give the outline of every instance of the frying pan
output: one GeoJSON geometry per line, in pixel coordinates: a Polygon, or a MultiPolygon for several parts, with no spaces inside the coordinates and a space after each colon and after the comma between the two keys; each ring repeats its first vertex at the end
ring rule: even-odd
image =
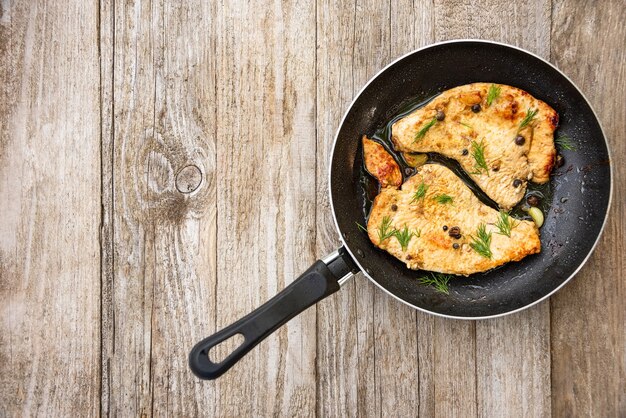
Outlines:
{"type": "Polygon", "coordinates": [[[394,61],[373,77],[356,96],[345,115],[336,134],[330,165],[330,197],[334,220],[342,242],[341,248],[315,263],[291,284],[269,301],[245,317],[198,343],[191,351],[189,361],[191,370],[202,379],[215,379],[225,372],[268,335],[299,313],[340,289],[341,285],[359,271],[391,296],[416,309],[448,318],[467,319],[491,318],[519,311],[540,302],[558,290],[578,272],[590,256],[605,225],[612,194],[612,169],[609,149],[599,121],[589,103],[573,82],[554,66],[532,53],[502,43],[474,40],[461,40],[440,43],[421,48],[394,61]],[[416,279],[421,273],[407,269],[403,263],[375,247],[355,223],[365,224],[359,176],[360,137],[364,134],[370,135],[397,114],[403,103],[428,98],[449,88],[478,81],[506,84],[521,88],[552,106],[561,117],[557,135],[569,135],[576,151],[561,151],[566,163],[553,172],[550,185],[552,193],[541,234],[542,249],[540,253],[491,271],[450,281],[449,294],[439,293],[432,287],[421,285],[416,279]],[[243,335],[243,342],[220,362],[212,362],[209,349],[238,334],[243,335]]]}

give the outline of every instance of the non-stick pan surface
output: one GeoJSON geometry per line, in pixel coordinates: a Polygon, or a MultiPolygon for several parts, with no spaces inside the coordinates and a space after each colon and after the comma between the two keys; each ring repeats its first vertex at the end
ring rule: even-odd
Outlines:
{"type": "Polygon", "coordinates": [[[375,283],[394,297],[418,309],[449,317],[471,319],[498,316],[525,308],[545,298],[567,282],[581,267],[590,255],[598,240],[606,219],[611,197],[611,168],[608,148],[600,125],[588,102],[570,80],[550,64],[529,53],[510,46],[485,41],[453,41],[426,47],[405,56],[385,68],[368,83],[354,100],[340,125],[333,150],[330,174],[330,191],[334,216],[344,247],[314,264],[280,293],[245,317],[201,341],[190,351],[189,364],[194,374],[204,379],[216,379],[271,333],[298,313],[337,291],[342,283],[360,269],[375,283]],[[576,148],[576,152],[564,152],[565,164],[556,170],[551,181],[552,201],[541,231],[542,252],[489,272],[451,281],[449,294],[437,293],[433,288],[419,284],[417,278],[423,273],[410,270],[392,256],[376,248],[356,225],[365,222],[358,178],[361,169],[358,159],[360,136],[371,134],[392,118],[405,103],[428,98],[449,88],[478,81],[506,84],[521,88],[552,106],[560,115],[559,135],[568,135],[576,148]],[[219,363],[211,360],[210,349],[237,334],[244,336],[244,341],[219,363]]]}
{"type": "Polygon", "coordinates": [[[610,203],[612,184],[608,147],[599,122],[589,103],[571,80],[550,64],[536,56],[511,46],[483,41],[452,41],[423,48],[407,55],[386,67],[367,84],[355,99],[345,116],[337,133],[331,164],[330,187],[333,213],[344,244],[358,265],[370,279],[394,297],[413,307],[436,314],[459,318],[485,318],[513,312],[529,306],[547,297],[563,285],[580,269],[594,248],[604,225],[610,203]],[[364,224],[365,220],[358,194],[358,168],[355,164],[361,135],[371,134],[394,116],[403,103],[428,98],[447,89],[472,82],[494,82],[518,87],[549,104],[558,112],[560,119],[557,135],[568,135],[577,151],[564,151],[565,164],[554,171],[551,181],[552,201],[541,231],[542,252],[492,271],[450,281],[450,294],[443,294],[416,282],[419,272],[408,270],[403,263],[372,245],[365,233],[359,230],[355,222],[364,224]]]}

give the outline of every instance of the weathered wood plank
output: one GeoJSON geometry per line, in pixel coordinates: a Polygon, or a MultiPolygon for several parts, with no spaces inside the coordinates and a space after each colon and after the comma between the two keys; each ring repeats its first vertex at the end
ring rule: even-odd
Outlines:
{"type": "MultiPolygon", "coordinates": [[[[421,407],[416,322],[416,312],[382,293],[360,275],[331,300],[321,304],[318,310],[318,370],[319,374],[318,413],[324,415],[348,414],[353,411],[362,416],[381,415],[407,416],[414,413],[421,407]]],[[[323,210],[318,212],[318,251],[329,251],[337,245],[336,233],[327,203],[327,174],[330,149],[336,128],[350,100],[367,80],[395,56],[413,49],[417,38],[418,44],[428,43],[429,39],[425,39],[428,28],[415,30],[413,21],[406,18],[429,13],[425,4],[407,13],[407,5],[379,2],[348,2],[340,4],[333,2],[319,2],[318,10],[318,202],[324,202],[323,210]]],[[[428,392],[424,390],[424,399],[429,400],[428,392]]]]}
{"type": "MultiPolygon", "coordinates": [[[[323,416],[356,414],[360,416],[387,415],[404,415],[414,412],[412,400],[417,399],[417,385],[406,385],[407,380],[417,382],[415,314],[411,310],[392,300],[363,277],[359,275],[337,295],[318,308],[318,414],[323,416]],[[398,362],[398,352],[405,358],[398,362]]],[[[329,158],[335,131],[348,104],[364,83],[390,60],[390,3],[373,1],[369,2],[319,2],[318,7],[318,190],[318,208],[318,252],[329,251],[338,245],[327,199],[329,158]]]]}
{"type": "Polygon", "coordinates": [[[109,417],[111,403],[110,358],[113,352],[113,345],[114,335],[112,331],[114,318],[112,293],[113,283],[114,238],[113,229],[113,123],[113,77],[114,51],[113,46],[114,32],[112,2],[101,2],[99,13],[100,87],[101,118],[100,122],[101,138],[101,199],[102,205],[100,233],[101,296],[100,322],[101,326],[100,343],[101,358],[100,393],[100,416],[109,417]]]}
{"type": "Polygon", "coordinates": [[[476,360],[478,405],[478,415],[483,417],[500,416],[530,416],[535,417],[550,416],[550,339],[549,304],[544,302],[538,306],[531,307],[526,311],[501,318],[477,322],[476,360]]]}
{"type": "Polygon", "coordinates": [[[499,0],[434,0],[435,5],[434,20],[436,37],[438,41],[452,39],[461,39],[465,38],[494,40],[507,43],[528,49],[544,57],[549,57],[551,0],[540,0],[522,3],[499,0]]]}
{"type": "Polygon", "coordinates": [[[626,94],[626,51],[626,30],[623,24],[626,14],[623,1],[590,2],[555,0],[553,10],[552,41],[552,55],[555,63],[573,79],[592,103],[604,128],[611,147],[615,179],[611,212],[602,238],[590,261],[572,281],[551,299],[552,316],[552,410],[556,416],[585,416],[626,417],[626,290],[624,276],[626,269],[624,251],[626,244],[624,236],[626,213],[626,169],[623,162],[626,157],[626,145],[623,138],[626,127],[626,115],[624,111],[624,98],[626,94]]]}
{"type": "Polygon", "coordinates": [[[434,320],[432,336],[432,356],[431,360],[433,371],[432,382],[434,386],[434,416],[457,417],[469,417],[477,415],[476,389],[476,342],[475,323],[466,321],[444,319],[438,317],[434,320]]]}
{"type": "Polygon", "coordinates": [[[105,267],[103,278],[110,293],[104,300],[103,333],[103,379],[102,412],[115,416],[149,416],[154,413],[179,416],[194,416],[211,410],[214,400],[213,387],[196,380],[188,369],[186,358],[193,344],[214,330],[216,259],[216,225],[215,77],[212,30],[213,7],[200,1],[173,6],[165,2],[115,2],[115,8],[102,7],[101,14],[102,81],[111,94],[103,94],[104,116],[112,115],[103,124],[104,153],[112,160],[103,160],[104,180],[111,180],[110,193],[104,193],[111,218],[112,254],[103,246],[103,262],[111,261],[110,274],[105,267]]]}
{"type": "MultiPolygon", "coordinates": [[[[322,257],[337,248],[340,242],[332,217],[328,195],[328,177],[329,163],[335,131],[356,89],[352,75],[353,46],[355,37],[355,1],[341,1],[323,0],[317,2],[317,34],[316,75],[317,82],[316,109],[317,147],[316,158],[317,170],[316,177],[317,181],[316,196],[317,203],[316,222],[316,255],[322,257]]],[[[349,416],[355,414],[364,395],[362,387],[369,382],[359,382],[359,370],[368,365],[373,365],[362,354],[368,350],[363,345],[364,334],[357,336],[357,302],[356,286],[365,281],[360,275],[336,294],[317,305],[317,416],[349,416]]]]}
{"type": "MultiPolygon", "coordinates": [[[[405,385],[403,379],[417,380],[416,362],[411,360],[417,354],[414,315],[410,310],[394,301],[387,295],[362,276],[355,280],[356,289],[357,345],[359,350],[358,375],[357,410],[359,416],[405,416],[409,412],[402,406],[411,406],[411,399],[416,398],[403,389],[411,390],[411,386],[405,385]],[[406,402],[397,403],[395,396],[409,396],[406,402]],[[394,356],[401,352],[409,357],[400,361],[394,356]]],[[[355,95],[370,78],[390,61],[391,32],[390,27],[390,3],[386,1],[368,0],[355,1],[354,28],[354,38],[352,62],[352,81],[355,95]]]]}
{"type": "Polygon", "coordinates": [[[22,2],[1,2],[0,12],[0,180],[0,416],[96,416],[99,410],[100,338],[100,274],[98,232],[100,213],[100,119],[97,27],[98,5],[92,2],[22,2]]]}
{"type": "MultiPolygon", "coordinates": [[[[263,303],[291,282],[314,261],[315,189],[315,5],[311,3],[244,1],[223,3],[218,9],[216,25],[217,129],[217,169],[220,176],[217,185],[218,225],[218,268],[216,322],[218,328],[228,325],[263,303]]],[[[296,317],[261,344],[216,383],[216,400],[214,412],[215,416],[311,416],[315,414],[316,375],[315,366],[316,345],[315,334],[316,313],[313,308],[296,317]]]]}
{"type": "MultiPolygon", "coordinates": [[[[440,329],[441,321],[436,319],[434,333],[443,342],[436,350],[451,348],[451,355],[465,357],[463,361],[436,364],[435,385],[437,414],[448,416],[454,415],[507,416],[550,416],[550,379],[549,304],[543,304],[512,316],[456,326],[463,328],[460,333],[465,339],[458,338],[457,332],[440,329]],[[458,351],[459,344],[468,344],[475,343],[475,350],[458,351]],[[475,382],[471,381],[470,369],[476,367],[475,382]],[[458,386],[458,378],[465,379],[465,384],[458,386]],[[467,368],[464,373],[449,368],[467,368]]],[[[453,0],[436,2],[434,16],[436,39],[441,40],[459,38],[484,38],[505,42],[522,47],[549,58],[550,46],[550,1],[546,0],[526,4],[520,7],[508,1],[476,1],[471,3],[453,0]],[[507,16],[507,24],[502,24],[502,16],[507,16]]]]}
{"type": "Polygon", "coordinates": [[[434,334],[435,320],[434,316],[421,312],[416,312],[417,323],[418,347],[418,383],[419,399],[418,416],[423,417],[434,417],[436,397],[435,388],[436,388],[435,375],[434,334]]]}
{"type": "MultiPolygon", "coordinates": [[[[423,417],[430,417],[435,415],[435,392],[434,369],[435,363],[433,333],[436,317],[416,310],[410,314],[411,308],[403,307],[397,310],[404,313],[405,323],[395,318],[389,320],[390,324],[400,323],[408,331],[412,326],[405,322],[410,318],[415,324],[416,330],[416,351],[415,356],[405,354],[400,356],[390,350],[388,354],[391,358],[386,367],[393,371],[394,367],[389,365],[406,361],[417,375],[413,378],[397,380],[405,392],[400,391],[400,397],[393,393],[386,396],[394,399],[392,404],[399,405],[398,410],[404,416],[417,415],[423,417]]],[[[394,59],[415,49],[432,43],[435,38],[435,29],[433,15],[434,4],[430,2],[416,2],[406,0],[398,2],[391,1],[390,27],[391,31],[391,58],[394,59]]],[[[389,299],[388,303],[398,304],[399,302],[389,299]]]]}

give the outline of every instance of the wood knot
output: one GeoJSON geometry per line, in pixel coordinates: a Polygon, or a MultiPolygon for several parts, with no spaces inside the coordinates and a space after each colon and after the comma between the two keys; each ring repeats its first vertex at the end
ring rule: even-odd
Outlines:
{"type": "Polygon", "coordinates": [[[182,193],[191,193],[198,189],[202,182],[202,173],[199,167],[195,165],[188,165],[181,169],[176,176],[175,182],[177,190],[182,193]]]}

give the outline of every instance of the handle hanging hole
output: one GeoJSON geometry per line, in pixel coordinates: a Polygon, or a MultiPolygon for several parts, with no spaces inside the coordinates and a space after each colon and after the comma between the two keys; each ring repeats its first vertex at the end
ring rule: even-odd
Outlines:
{"type": "Polygon", "coordinates": [[[210,349],[208,355],[209,359],[214,363],[219,364],[238,348],[242,345],[245,339],[242,333],[237,333],[223,341],[218,344],[210,349]]]}

